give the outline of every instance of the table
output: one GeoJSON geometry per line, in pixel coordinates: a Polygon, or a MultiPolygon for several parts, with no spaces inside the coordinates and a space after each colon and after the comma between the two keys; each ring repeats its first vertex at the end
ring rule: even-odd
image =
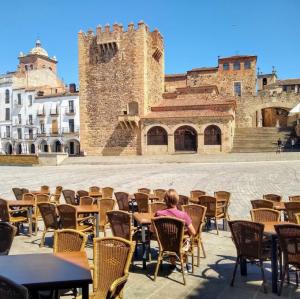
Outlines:
{"type": "Polygon", "coordinates": [[[95,217],[96,221],[96,236],[99,237],[99,219],[100,209],[97,204],[92,204],[94,205],[88,205],[76,206],[77,214],[91,214],[95,217]]]}
{"type": "Polygon", "coordinates": [[[28,218],[29,220],[29,236],[32,236],[32,219],[33,207],[35,206],[35,202],[32,200],[7,200],[8,205],[10,208],[13,207],[24,207],[28,208],[27,211],[28,218]]]}
{"type": "MultiPolygon", "coordinates": [[[[150,201],[152,202],[156,200],[159,200],[159,198],[153,194],[148,194],[149,198],[150,201]]],[[[135,197],[134,194],[129,194],[129,200],[131,201],[135,201],[135,197]]]]}
{"type": "Polygon", "coordinates": [[[36,254],[16,255],[0,256],[0,262],[1,274],[17,283],[25,286],[32,292],[40,290],[54,290],[61,289],[82,288],[82,299],[89,299],[89,286],[92,282],[92,278],[88,263],[88,260],[85,252],[74,252],[72,253],[46,254],[36,254]]]}
{"type": "Polygon", "coordinates": [[[285,206],[285,202],[273,202],[273,208],[276,210],[280,211],[284,211],[286,210],[285,206]]]}
{"type": "Polygon", "coordinates": [[[149,257],[149,249],[147,245],[146,234],[146,230],[151,224],[151,219],[153,218],[153,214],[151,213],[140,213],[137,212],[133,213],[133,215],[134,219],[138,222],[137,223],[141,225],[141,232],[143,248],[143,258],[142,256],[143,264],[143,269],[146,269],[146,263],[149,257]]]}

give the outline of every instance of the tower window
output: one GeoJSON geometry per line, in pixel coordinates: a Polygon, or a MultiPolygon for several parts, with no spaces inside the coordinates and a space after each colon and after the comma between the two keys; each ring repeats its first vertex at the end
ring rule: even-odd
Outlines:
{"type": "Polygon", "coordinates": [[[223,66],[223,70],[229,70],[230,69],[229,64],[230,63],[224,63],[223,66]]]}
{"type": "Polygon", "coordinates": [[[235,62],[233,65],[233,69],[236,70],[240,70],[240,62],[235,62]]]}
{"type": "Polygon", "coordinates": [[[7,88],[5,91],[5,103],[8,104],[9,104],[10,100],[10,92],[7,88]]]}
{"type": "Polygon", "coordinates": [[[244,69],[251,69],[251,62],[250,61],[246,61],[245,63],[244,61],[244,69]]]}
{"type": "Polygon", "coordinates": [[[234,95],[237,96],[241,96],[241,82],[234,82],[234,95]]]}

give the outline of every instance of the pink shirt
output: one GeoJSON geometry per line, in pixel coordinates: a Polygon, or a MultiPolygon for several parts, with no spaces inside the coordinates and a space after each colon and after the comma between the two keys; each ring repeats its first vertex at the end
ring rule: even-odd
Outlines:
{"type": "Polygon", "coordinates": [[[181,211],[176,208],[172,208],[168,209],[162,210],[156,212],[155,216],[166,216],[180,218],[178,219],[184,220],[184,221],[187,228],[192,222],[192,221],[189,215],[185,212],[181,211]]]}

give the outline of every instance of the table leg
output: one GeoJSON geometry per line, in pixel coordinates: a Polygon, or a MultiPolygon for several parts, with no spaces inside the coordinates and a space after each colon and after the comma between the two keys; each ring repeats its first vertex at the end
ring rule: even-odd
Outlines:
{"type": "MultiPolygon", "coordinates": [[[[32,207],[28,207],[28,213],[27,213],[29,221],[29,235],[31,238],[32,234],[32,209],[33,209],[32,207]]],[[[37,226],[37,223],[36,224],[37,226]]]]}
{"type": "Polygon", "coordinates": [[[245,258],[241,258],[240,263],[240,268],[241,276],[247,276],[247,262],[245,258]]]}
{"type": "Polygon", "coordinates": [[[141,230],[142,235],[142,239],[143,253],[142,257],[143,265],[143,269],[146,269],[147,254],[146,241],[146,226],[144,225],[142,225],[142,232],[141,230]]]}
{"type": "Polygon", "coordinates": [[[94,216],[96,219],[96,237],[99,237],[99,219],[100,215],[99,214],[101,213],[95,213],[94,216]]]}
{"type": "Polygon", "coordinates": [[[82,299],[89,299],[89,285],[87,284],[83,286],[82,287],[82,299]]]}
{"type": "Polygon", "coordinates": [[[277,293],[278,275],[278,258],[277,239],[277,235],[273,234],[275,235],[272,235],[272,241],[271,260],[272,278],[272,291],[273,293],[277,293]]]}

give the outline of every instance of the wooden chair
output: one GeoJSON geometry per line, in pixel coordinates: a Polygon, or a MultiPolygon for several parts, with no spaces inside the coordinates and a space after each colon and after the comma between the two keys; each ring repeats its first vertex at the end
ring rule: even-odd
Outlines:
{"type": "MultiPolygon", "coordinates": [[[[185,279],[183,261],[185,252],[183,250],[184,226],[184,221],[173,217],[157,217],[152,219],[152,224],[154,228],[159,246],[159,254],[155,271],[154,276],[154,281],[155,281],[158,273],[159,267],[163,260],[163,256],[173,256],[180,261],[181,265],[183,281],[184,285],[187,283],[185,279]]],[[[194,263],[192,263],[193,268],[194,263]]],[[[192,255],[193,258],[193,252],[192,255]]]]}
{"type": "Polygon", "coordinates": [[[189,203],[189,197],[184,195],[179,195],[179,201],[177,207],[179,210],[182,210],[182,206],[184,205],[188,205],[189,203]]]}
{"type": "Polygon", "coordinates": [[[54,248],[54,253],[65,252],[72,252],[85,251],[85,247],[87,242],[87,238],[86,234],[83,233],[72,229],[65,229],[61,230],[56,230],[54,234],[54,243],[53,250],[54,248]]]}
{"type": "Polygon", "coordinates": [[[109,199],[113,197],[114,189],[111,187],[103,187],[101,190],[102,194],[102,198],[109,199]]]}
{"type": "Polygon", "coordinates": [[[290,202],[295,201],[300,201],[300,195],[292,195],[294,196],[289,196],[289,201],[292,201],[290,202]]]}
{"type": "Polygon", "coordinates": [[[46,233],[52,230],[53,231],[57,230],[59,228],[58,215],[56,209],[56,205],[51,203],[38,203],[38,208],[41,214],[44,224],[44,229],[42,235],[40,246],[40,247],[44,246],[46,233]]]}
{"type": "Polygon", "coordinates": [[[285,278],[289,271],[289,266],[295,267],[296,273],[296,283],[298,287],[298,276],[297,271],[300,271],[300,226],[296,224],[282,224],[280,225],[275,225],[275,229],[277,233],[281,250],[283,254],[283,269],[282,274],[280,280],[280,285],[278,291],[278,295],[281,295],[283,285],[285,278]]]}
{"type": "Polygon", "coordinates": [[[273,209],[264,208],[260,208],[258,209],[252,209],[250,212],[251,217],[252,221],[257,222],[279,222],[280,220],[280,212],[273,209]]]}
{"type": "Polygon", "coordinates": [[[158,198],[159,201],[164,201],[165,193],[166,195],[166,190],[164,189],[154,189],[153,192],[154,196],[158,198]]]}
{"type": "Polygon", "coordinates": [[[77,205],[75,194],[75,190],[63,189],[62,193],[64,197],[66,204],[73,205],[77,205]]]}
{"type": "Polygon", "coordinates": [[[193,190],[191,191],[190,192],[190,201],[193,203],[198,203],[200,195],[201,196],[207,195],[206,194],[206,192],[201,190],[193,190]]]}
{"type": "Polygon", "coordinates": [[[284,203],[286,211],[288,221],[292,223],[297,223],[297,221],[295,215],[295,214],[300,213],[300,202],[296,201],[292,201],[290,202],[286,202],[284,203]]]}
{"type": "Polygon", "coordinates": [[[57,206],[58,213],[60,218],[60,224],[62,229],[72,229],[83,232],[92,233],[95,235],[95,218],[91,216],[82,218],[78,218],[77,215],[77,210],[75,206],[66,204],[62,204],[57,206]],[[87,221],[91,222],[87,224],[87,221]]]}
{"type": "Polygon", "coordinates": [[[145,193],[149,195],[151,194],[151,189],[143,187],[144,188],[139,188],[138,191],[140,193],[145,193]]]}
{"type": "Polygon", "coordinates": [[[265,194],[264,196],[263,194],[263,199],[268,200],[275,202],[279,202],[283,199],[282,198],[280,195],[272,194],[265,194]]]}
{"type": "Polygon", "coordinates": [[[238,265],[242,263],[243,260],[258,261],[258,266],[260,267],[262,276],[264,292],[267,293],[266,282],[263,265],[263,261],[270,257],[270,253],[263,250],[263,239],[264,225],[259,223],[248,221],[236,220],[238,221],[230,221],[229,226],[232,234],[232,238],[236,248],[237,252],[237,257],[232,279],[231,286],[233,286],[235,278],[238,265]]]}
{"type": "Polygon", "coordinates": [[[137,208],[139,213],[148,213],[149,211],[149,195],[144,193],[141,193],[137,192],[139,193],[134,193],[135,200],[137,204],[137,208]]]}
{"type": "Polygon", "coordinates": [[[3,255],[8,255],[9,252],[14,238],[17,232],[17,228],[12,225],[6,222],[0,222],[0,256],[3,255]]]}
{"type": "Polygon", "coordinates": [[[26,288],[22,285],[20,285],[3,276],[0,275],[0,298],[5,299],[29,299],[29,294],[27,288],[26,288]]]}
{"type": "Polygon", "coordinates": [[[50,187],[46,185],[42,185],[44,186],[41,186],[40,191],[40,193],[45,194],[50,194],[50,187]]]}
{"type": "Polygon", "coordinates": [[[149,208],[150,214],[151,212],[154,216],[155,215],[157,211],[163,210],[167,209],[167,204],[166,206],[165,202],[154,202],[149,204],[149,208]]]}
{"type": "Polygon", "coordinates": [[[126,211],[126,212],[130,211],[129,200],[129,194],[125,192],[115,192],[114,194],[116,199],[119,210],[126,211]]]}
{"type": "Polygon", "coordinates": [[[126,283],[129,273],[129,268],[133,254],[135,243],[116,237],[111,237],[109,238],[94,238],[93,255],[94,264],[93,265],[93,293],[88,297],[96,299],[101,298],[122,298],[123,288],[126,283]]]}
{"type": "Polygon", "coordinates": [[[56,186],[55,193],[51,194],[50,197],[50,201],[55,203],[58,204],[60,203],[60,199],[62,192],[62,188],[63,190],[62,186],[56,186]]]}
{"type": "Polygon", "coordinates": [[[225,211],[226,217],[229,221],[230,220],[229,213],[229,211],[228,213],[231,197],[231,193],[226,191],[216,191],[215,193],[214,191],[214,196],[217,200],[217,201],[225,204],[225,211]]]}
{"type": "Polygon", "coordinates": [[[99,202],[100,216],[99,227],[99,231],[104,233],[104,236],[106,236],[106,228],[108,227],[109,223],[107,217],[107,212],[113,210],[115,205],[115,200],[110,198],[102,198],[99,202]]]}
{"type": "Polygon", "coordinates": [[[219,220],[228,221],[226,213],[226,204],[222,205],[218,204],[217,200],[216,198],[211,196],[203,195],[204,196],[200,196],[198,200],[198,204],[206,207],[207,208],[206,213],[206,219],[210,220],[214,220],[216,229],[217,230],[217,234],[219,234],[219,232],[217,220],[219,220]]]}
{"type": "Polygon", "coordinates": [[[258,199],[256,200],[251,200],[251,204],[253,209],[258,209],[262,208],[273,209],[274,205],[274,202],[269,200],[262,199],[258,199]]]}
{"type": "Polygon", "coordinates": [[[207,208],[203,206],[196,204],[189,204],[187,205],[183,205],[182,207],[184,212],[185,212],[191,217],[193,226],[196,232],[196,235],[192,237],[192,241],[194,246],[197,246],[197,267],[199,267],[200,263],[200,246],[201,246],[203,253],[204,258],[206,258],[206,255],[203,243],[201,234],[202,232],[202,228],[205,222],[205,216],[207,208]]]}

